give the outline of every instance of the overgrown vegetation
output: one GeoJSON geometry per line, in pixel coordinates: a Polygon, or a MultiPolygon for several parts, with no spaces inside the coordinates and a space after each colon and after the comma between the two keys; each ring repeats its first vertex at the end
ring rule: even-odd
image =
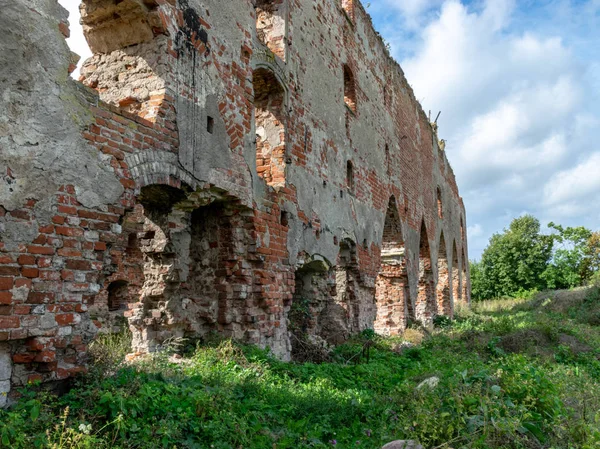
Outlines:
{"type": "Polygon", "coordinates": [[[482,301],[453,321],[438,319],[439,328],[428,334],[411,327],[402,339],[381,338],[368,331],[334,350],[328,363],[284,363],[271,358],[266,351],[217,340],[200,345],[182,359],[170,356],[178,347],[151,358],[125,363],[121,362],[127,335],[97,342],[93,351],[98,361],[91,373],[81,378],[72,390],[60,398],[28,388],[22,398],[10,411],[0,411],[0,446],[14,448],[309,448],[377,448],[394,439],[418,439],[426,448],[600,448],[600,302],[599,288],[542,293],[529,300],[482,301]]]}
{"type": "Polygon", "coordinates": [[[563,227],[552,222],[547,225],[552,233],[542,235],[539,221],[530,214],[512,220],[509,228],[492,236],[482,255],[481,261],[470,263],[472,298],[476,300],[505,297],[525,297],[532,293],[548,289],[566,289],[593,283],[600,275],[600,232],[593,232],[584,227],[563,227]]]}

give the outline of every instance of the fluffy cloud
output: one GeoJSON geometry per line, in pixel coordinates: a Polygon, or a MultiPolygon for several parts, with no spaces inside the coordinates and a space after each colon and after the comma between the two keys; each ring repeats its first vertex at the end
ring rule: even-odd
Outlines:
{"type": "MultiPolygon", "coordinates": [[[[473,5],[455,0],[446,0],[434,15],[420,2],[402,14],[420,14],[425,26],[413,36],[383,24],[383,36],[390,42],[424,108],[442,112],[440,119],[440,136],[447,140],[446,150],[453,165],[466,204],[468,220],[478,224],[469,228],[472,257],[478,257],[490,235],[499,231],[525,210],[539,217],[543,223],[552,220],[567,224],[585,225],[597,230],[600,205],[600,152],[597,143],[600,138],[600,109],[593,86],[600,86],[600,67],[590,59],[588,42],[600,38],[596,29],[585,25],[589,19],[579,17],[567,0],[555,2],[545,10],[524,10],[524,3],[507,0],[491,0],[473,5]],[[564,35],[554,24],[568,22],[564,35]],[[409,44],[393,45],[408,37],[413,41],[409,44]]],[[[580,5],[590,14],[600,12],[600,3],[596,0],[580,5]]]]}

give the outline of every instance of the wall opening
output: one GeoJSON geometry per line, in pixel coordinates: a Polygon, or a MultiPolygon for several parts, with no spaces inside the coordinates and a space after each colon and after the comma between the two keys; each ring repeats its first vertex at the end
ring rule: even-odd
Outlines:
{"type": "Polygon", "coordinates": [[[345,104],[350,111],[354,114],[357,112],[357,105],[356,92],[355,79],[352,71],[348,65],[344,64],[343,68],[344,84],[344,100],[345,104]]]}
{"type": "Polygon", "coordinates": [[[229,323],[227,298],[223,296],[223,291],[219,286],[225,282],[226,267],[231,257],[231,248],[234,243],[232,233],[232,227],[227,213],[225,213],[223,203],[213,203],[207,206],[198,208],[193,211],[190,218],[189,263],[187,280],[182,288],[183,296],[192,303],[187,308],[195,313],[190,323],[188,332],[195,336],[202,336],[211,331],[218,331],[219,327],[229,323]]]}
{"type": "Polygon", "coordinates": [[[170,311],[180,300],[180,281],[182,274],[180,260],[187,259],[187,244],[184,234],[189,237],[187,214],[174,208],[176,204],[187,198],[184,190],[160,183],[142,187],[138,200],[143,207],[143,229],[138,235],[139,248],[143,255],[143,282],[139,299],[142,312],[138,318],[128,320],[133,334],[132,346],[135,351],[152,352],[164,340],[172,336],[183,337],[182,326],[164,326],[169,319],[170,311]]]}
{"type": "Polygon", "coordinates": [[[375,283],[376,318],[375,323],[375,331],[380,334],[387,335],[396,335],[402,332],[406,328],[408,317],[408,306],[410,302],[404,240],[402,234],[401,223],[395,198],[392,196],[389,201],[384,223],[381,250],[381,267],[375,283]]]}
{"type": "Polygon", "coordinates": [[[108,293],[108,310],[111,311],[126,310],[129,302],[129,293],[128,289],[129,283],[124,280],[118,280],[110,283],[107,289],[108,293]]]}
{"type": "Polygon", "coordinates": [[[346,182],[347,188],[350,193],[354,193],[355,186],[354,175],[354,169],[353,164],[351,161],[347,161],[346,168],[346,182]]]}
{"type": "Polygon", "coordinates": [[[419,277],[417,298],[415,304],[415,311],[416,319],[420,321],[425,325],[430,325],[436,313],[437,306],[435,298],[434,287],[434,282],[431,259],[429,242],[426,227],[424,222],[422,222],[420,233],[419,256],[419,277]]]}
{"type": "Polygon", "coordinates": [[[454,240],[452,248],[452,256],[451,277],[450,275],[451,282],[452,300],[453,308],[459,301],[461,297],[460,286],[460,271],[458,255],[456,241],[454,240]]]}
{"type": "Polygon", "coordinates": [[[463,218],[461,215],[460,222],[460,232],[462,241],[464,242],[465,238],[464,223],[463,218]]]}
{"type": "Polygon", "coordinates": [[[284,0],[257,0],[256,5],[256,27],[258,39],[272,51],[276,55],[285,61],[286,51],[285,39],[286,33],[286,26],[284,0]]]}
{"type": "Polygon", "coordinates": [[[280,214],[280,223],[282,226],[287,227],[289,223],[289,212],[285,211],[281,211],[280,214]]]}
{"type": "Polygon", "coordinates": [[[264,179],[269,186],[285,186],[285,159],[286,135],[284,122],[285,118],[285,102],[284,89],[271,71],[261,68],[254,71],[253,77],[256,139],[256,162],[258,175],[264,179]]]}
{"type": "Polygon", "coordinates": [[[327,317],[328,339],[331,343],[339,344],[346,340],[352,332],[357,332],[359,328],[360,311],[359,306],[358,263],[356,245],[352,240],[346,238],[340,241],[338,259],[335,269],[335,302],[327,317]]]}
{"type": "Polygon", "coordinates": [[[140,204],[144,207],[144,212],[154,214],[168,214],[176,203],[186,199],[186,194],[184,190],[167,185],[157,184],[152,184],[141,188],[140,194],[137,199],[140,204]]]}
{"type": "Polygon", "coordinates": [[[449,267],[447,255],[446,244],[443,233],[442,231],[438,249],[438,267],[437,296],[437,307],[438,313],[452,318],[452,309],[450,288],[451,290],[449,267]]]}
{"type": "Polygon", "coordinates": [[[208,205],[203,205],[190,211],[197,192],[187,195],[182,190],[162,185],[154,185],[143,188],[140,197],[144,206],[144,224],[139,240],[143,257],[143,269],[144,281],[141,291],[141,313],[135,313],[129,322],[133,330],[133,347],[140,352],[153,351],[169,338],[200,338],[213,331],[229,337],[243,339],[249,326],[246,315],[246,309],[253,292],[252,274],[249,267],[242,268],[242,260],[248,260],[249,227],[248,214],[240,213],[237,203],[224,201],[218,194],[213,195],[207,190],[201,200],[211,199],[208,205]],[[172,202],[180,199],[183,194],[185,207],[179,207],[172,202]],[[163,198],[166,204],[156,204],[159,198],[163,198]]]}
{"type": "Polygon", "coordinates": [[[438,218],[442,219],[443,217],[443,210],[442,195],[441,190],[439,187],[436,189],[437,197],[437,204],[438,218]]]}
{"type": "Polygon", "coordinates": [[[299,361],[307,360],[311,353],[317,348],[325,349],[328,344],[324,337],[321,315],[332,304],[335,291],[335,279],[332,271],[326,262],[319,260],[312,260],[296,270],[295,277],[295,287],[291,307],[288,315],[289,323],[288,327],[292,349],[292,359],[299,361]]]}

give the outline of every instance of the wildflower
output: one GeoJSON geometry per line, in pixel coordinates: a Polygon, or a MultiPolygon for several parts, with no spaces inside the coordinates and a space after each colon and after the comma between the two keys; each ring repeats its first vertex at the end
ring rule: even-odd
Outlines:
{"type": "Polygon", "coordinates": [[[372,431],[371,429],[367,429],[365,432],[365,434],[368,436],[366,437],[371,437],[372,431]]]}
{"type": "Polygon", "coordinates": [[[333,446],[337,445],[337,440],[334,439],[329,441],[331,445],[332,444],[333,446]]]}
{"type": "Polygon", "coordinates": [[[90,434],[92,429],[92,425],[91,424],[87,424],[81,423],[78,428],[80,432],[84,433],[84,434],[88,435],[90,434]]]}

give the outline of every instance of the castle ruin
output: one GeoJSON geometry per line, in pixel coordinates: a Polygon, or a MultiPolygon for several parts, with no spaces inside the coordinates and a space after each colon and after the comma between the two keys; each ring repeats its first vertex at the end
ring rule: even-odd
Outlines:
{"type": "Polygon", "coordinates": [[[452,316],[456,303],[470,301],[465,209],[436,128],[419,105],[399,65],[392,59],[359,0],[82,0],[81,20],[93,57],[84,63],[79,82],[69,77],[77,58],[64,42],[69,33],[67,12],[54,0],[1,0],[0,83],[0,406],[12,390],[31,381],[54,382],[85,371],[88,345],[99,332],[113,332],[127,324],[133,335],[133,352],[152,352],[170,338],[200,338],[212,332],[270,349],[278,357],[289,361],[302,338],[323,346],[341,343],[354,333],[370,328],[383,335],[401,334],[410,319],[430,323],[436,315],[452,316]]]}

